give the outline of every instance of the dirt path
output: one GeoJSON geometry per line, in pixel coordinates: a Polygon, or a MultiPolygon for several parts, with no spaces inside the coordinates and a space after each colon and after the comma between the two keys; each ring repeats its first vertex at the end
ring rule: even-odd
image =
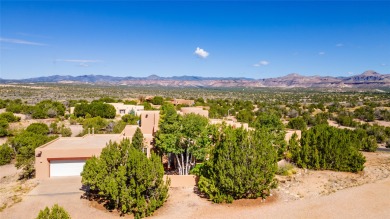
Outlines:
{"type": "MultiPolygon", "coordinates": [[[[299,169],[298,174],[288,177],[278,177],[281,181],[278,188],[272,191],[272,196],[265,201],[260,199],[252,200],[238,200],[231,204],[213,204],[205,198],[201,198],[195,193],[193,188],[172,188],[169,193],[170,197],[163,207],[157,210],[151,218],[232,218],[346,218],[390,218],[389,204],[390,200],[390,153],[364,153],[367,159],[365,171],[358,174],[328,171],[310,171],[299,169]]],[[[79,197],[82,195],[80,177],[76,178],[60,178],[41,181],[37,187],[22,198],[21,203],[16,203],[0,212],[0,218],[35,218],[39,210],[57,203],[65,208],[73,218],[94,218],[98,219],[113,218],[120,218],[118,214],[108,212],[95,204],[79,197]]],[[[6,177],[1,180],[1,186],[8,185],[11,192],[15,192],[12,179],[6,177]]],[[[10,165],[8,176],[13,174],[15,170],[10,165]]],[[[124,218],[132,218],[131,214],[124,218]]]]}

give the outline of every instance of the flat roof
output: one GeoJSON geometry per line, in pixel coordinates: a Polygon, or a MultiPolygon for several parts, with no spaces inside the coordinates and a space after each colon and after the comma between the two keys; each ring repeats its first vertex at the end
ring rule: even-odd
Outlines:
{"type": "Polygon", "coordinates": [[[42,148],[49,149],[68,149],[89,148],[104,148],[106,145],[110,140],[113,142],[118,141],[122,139],[120,134],[96,134],[92,135],[87,135],[83,137],[60,137],[59,139],[52,142],[42,147],[42,148]]]}

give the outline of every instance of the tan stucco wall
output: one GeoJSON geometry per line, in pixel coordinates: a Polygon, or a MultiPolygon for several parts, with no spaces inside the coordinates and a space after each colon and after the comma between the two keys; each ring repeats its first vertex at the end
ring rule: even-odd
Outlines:
{"type": "Polygon", "coordinates": [[[164,180],[166,181],[168,176],[171,180],[170,188],[179,187],[192,187],[196,186],[196,176],[194,175],[164,175],[164,180]]]}
{"type": "Polygon", "coordinates": [[[301,130],[295,130],[289,129],[291,130],[286,130],[285,141],[289,142],[289,141],[294,133],[296,133],[298,137],[299,140],[301,137],[301,130]]]}
{"type": "Polygon", "coordinates": [[[203,108],[197,107],[182,107],[181,110],[180,110],[183,115],[192,113],[197,114],[203,116],[207,118],[209,117],[209,113],[208,110],[203,110],[203,108]]]}
{"type": "Polygon", "coordinates": [[[35,152],[36,156],[40,152],[42,152],[40,157],[36,157],[35,161],[36,177],[38,179],[44,179],[50,177],[50,160],[59,160],[61,159],[72,160],[70,159],[79,160],[91,158],[93,155],[98,156],[101,154],[102,148],[75,149],[59,149],[41,148],[37,148],[35,152]]]}
{"type": "Polygon", "coordinates": [[[141,130],[144,135],[147,134],[153,134],[158,130],[158,126],[160,117],[160,111],[142,111],[141,114],[141,130]]]}

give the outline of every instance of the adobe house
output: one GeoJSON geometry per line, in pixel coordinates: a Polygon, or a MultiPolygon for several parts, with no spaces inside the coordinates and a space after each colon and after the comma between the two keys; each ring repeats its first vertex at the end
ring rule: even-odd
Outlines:
{"type": "MultiPolygon", "coordinates": [[[[36,179],[42,179],[60,176],[79,176],[82,171],[86,161],[93,156],[100,156],[102,149],[110,142],[119,142],[125,138],[132,138],[138,126],[136,125],[127,125],[121,134],[93,134],[89,134],[82,137],[60,137],[50,142],[35,149],[35,159],[36,179]]],[[[141,111],[141,124],[140,128],[144,136],[144,144],[145,146],[143,150],[149,158],[152,147],[153,135],[158,129],[158,125],[160,116],[159,111],[141,111]]]]}
{"type": "Polygon", "coordinates": [[[180,111],[180,115],[181,114],[183,115],[192,113],[197,114],[203,116],[207,118],[209,117],[209,112],[208,110],[204,110],[203,107],[182,107],[180,111]]]}
{"type": "Polygon", "coordinates": [[[93,156],[99,156],[102,150],[109,141],[119,141],[123,138],[120,134],[109,134],[95,135],[91,135],[87,135],[83,137],[61,137],[35,149],[35,159],[36,179],[43,179],[58,176],[76,176],[80,174],[87,159],[91,158],[93,156]]]}
{"type": "Polygon", "coordinates": [[[193,106],[195,102],[194,100],[178,99],[173,99],[172,101],[171,99],[171,103],[175,105],[175,106],[180,104],[184,105],[193,106]]]}
{"type": "Polygon", "coordinates": [[[129,105],[122,103],[106,103],[111,105],[115,107],[116,113],[116,115],[124,115],[129,114],[133,111],[135,114],[135,115],[139,116],[142,111],[144,110],[144,106],[140,105],[129,105]]]}
{"type": "Polygon", "coordinates": [[[220,124],[225,123],[225,124],[233,127],[234,128],[239,128],[243,127],[245,130],[249,130],[250,129],[248,125],[248,123],[244,123],[236,122],[231,120],[215,119],[210,119],[210,124],[220,124]]]}

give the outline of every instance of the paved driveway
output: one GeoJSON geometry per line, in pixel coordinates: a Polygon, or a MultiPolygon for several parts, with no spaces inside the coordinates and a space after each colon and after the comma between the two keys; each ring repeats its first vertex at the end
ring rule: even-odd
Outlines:
{"type": "Polygon", "coordinates": [[[81,177],[59,177],[40,181],[38,186],[25,196],[21,202],[11,207],[6,209],[0,214],[0,218],[4,219],[25,218],[34,218],[38,215],[39,211],[47,206],[51,206],[57,203],[58,204],[66,209],[70,214],[72,218],[114,218],[113,215],[97,209],[88,206],[88,201],[80,198],[83,193],[80,189],[81,187],[81,177]]]}

